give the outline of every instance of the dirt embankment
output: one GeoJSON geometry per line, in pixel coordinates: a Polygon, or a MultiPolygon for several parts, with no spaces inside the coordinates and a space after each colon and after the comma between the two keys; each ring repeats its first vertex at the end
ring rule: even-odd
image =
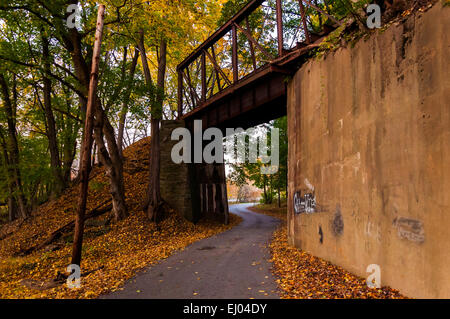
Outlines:
{"type": "MultiPolygon", "coordinates": [[[[235,215],[230,216],[230,225],[226,226],[210,221],[201,221],[195,225],[185,220],[172,211],[166,219],[157,226],[148,222],[145,215],[140,209],[147,188],[150,138],[135,143],[125,150],[124,174],[127,203],[129,214],[127,218],[117,223],[112,223],[110,213],[106,213],[86,221],[85,233],[83,247],[82,273],[91,272],[82,278],[82,287],[78,289],[68,289],[65,284],[48,289],[44,289],[52,286],[52,279],[56,277],[58,272],[64,273],[70,262],[73,232],[73,228],[68,227],[54,240],[47,242],[54,232],[74,220],[78,195],[78,187],[69,188],[59,199],[46,203],[38,208],[27,221],[17,221],[3,226],[0,230],[0,298],[94,298],[103,293],[117,289],[124,281],[132,277],[139,269],[165,258],[192,243],[230,228],[240,221],[235,215]]],[[[95,167],[91,175],[89,190],[88,211],[106,206],[110,197],[108,180],[102,167],[95,167]]]]}

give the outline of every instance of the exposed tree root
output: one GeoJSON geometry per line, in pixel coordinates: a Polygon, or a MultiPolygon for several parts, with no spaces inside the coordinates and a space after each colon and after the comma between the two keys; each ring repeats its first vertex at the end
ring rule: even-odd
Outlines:
{"type": "MultiPolygon", "coordinates": [[[[73,220],[56,230],[52,232],[48,238],[43,242],[37,245],[31,247],[23,251],[18,254],[20,256],[25,256],[35,251],[43,248],[49,245],[56,240],[60,238],[62,234],[72,230],[75,225],[75,220],[73,220]]],[[[85,221],[91,218],[100,216],[112,210],[112,203],[102,208],[101,207],[111,201],[109,200],[104,202],[95,208],[85,215],[84,220],[85,221]]]]}

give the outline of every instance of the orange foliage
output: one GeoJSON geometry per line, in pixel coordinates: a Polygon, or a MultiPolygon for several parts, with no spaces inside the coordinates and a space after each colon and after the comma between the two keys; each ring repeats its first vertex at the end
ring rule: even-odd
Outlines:
{"type": "MultiPolygon", "coordinates": [[[[238,223],[240,219],[234,215],[230,215],[230,225],[226,226],[213,221],[201,221],[195,225],[185,220],[172,210],[166,219],[157,226],[148,222],[145,215],[140,209],[147,187],[150,140],[146,138],[125,149],[124,177],[129,217],[117,223],[110,224],[110,213],[86,221],[81,272],[94,271],[81,279],[82,287],[78,289],[69,289],[65,284],[49,289],[33,289],[23,284],[23,280],[39,282],[44,282],[56,277],[57,272],[65,273],[70,261],[73,232],[66,233],[56,242],[27,256],[20,256],[21,252],[44,241],[52,232],[74,219],[79,191],[77,186],[70,188],[58,199],[40,206],[29,219],[23,222],[17,221],[4,226],[0,231],[0,238],[6,236],[0,243],[0,298],[94,298],[102,294],[118,289],[124,282],[145,266],[155,263],[194,242],[226,230],[238,223]]],[[[93,209],[110,198],[108,180],[102,167],[95,167],[91,176],[88,204],[88,210],[93,209]]]]}

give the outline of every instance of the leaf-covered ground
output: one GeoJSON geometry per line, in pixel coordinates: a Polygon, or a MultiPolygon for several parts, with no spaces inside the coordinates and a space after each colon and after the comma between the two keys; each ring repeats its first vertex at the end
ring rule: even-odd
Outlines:
{"type": "MultiPolygon", "coordinates": [[[[38,289],[38,285],[45,286],[60,272],[65,273],[67,267],[70,263],[73,232],[64,233],[57,241],[28,255],[22,254],[26,249],[44,242],[52,232],[74,219],[76,210],[78,191],[77,187],[69,189],[59,199],[47,203],[39,207],[27,221],[16,221],[0,228],[0,298],[94,298],[104,293],[118,289],[124,282],[145,266],[155,263],[194,242],[226,230],[239,223],[240,218],[230,214],[230,224],[226,226],[212,221],[201,221],[195,225],[185,220],[172,211],[166,219],[157,226],[148,222],[143,212],[139,209],[142,203],[148,182],[148,164],[150,139],[144,139],[132,145],[124,151],[125,160],[124,169],[125,184],[129,217],[117,223],[109,223],[111,215],[107,214],[86,221],[81,272],[92,272],[82,278],[82,287],[78,289],[67,288],[65,284],[49,289],[38,289]]],[[[95,208],[109,199],[108,181],[102,167],[95,167],[91,176],[88,210],[95,208]]]]}
{"type": "Polygon", "coordinates": [[[259,205],[259,206],[249,208],[256,212],[263,213],[283,220],[284,222],[274,233],[269,247],[271,252],[271,261],[273,265],[272,271],[277,278],[277,282],[280,289],[282,298],[291,299],[345,298],[405,298],[396,290],[386,287],[379,289],[371,289],[366,284],[366,279],[354,275],[343,269],[328,262],[289,245],[287,239],[287,229],[286,224],[287,218],[286,207],[279,208],[269,205],[259,205]]]}

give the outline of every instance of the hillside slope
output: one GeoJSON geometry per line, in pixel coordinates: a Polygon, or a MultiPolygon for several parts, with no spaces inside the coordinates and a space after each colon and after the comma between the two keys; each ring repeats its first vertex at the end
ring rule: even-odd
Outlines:
{"type": "MultiPolygon", "coordinates": [[[[177,250],[182,249],[193,242],[210,236],[230,228],[238,222],[237,216],[230,216],[230,225],[225,226],[212,221],[202,221],[195,225],[185,220],[172,211],[166,219],[157,226],[148,222],[145,215],[140,209],[148,183],[148,171],[150,139],[148,138],[137,142],[124,150],[124,177],[129,217],[117,223],[111,223],[111,213],[87,220],[83,245],[82,273],[91,272],[82,278],[82,287],[78,289],[70,289],[63,285],[55,285],[52,280],[58,272],[65,273],[67,267],[70,263],[73,232],[72,228],[49,244],[43,245],[54,231],[74,220],[78,196],[78,187],[74,186],[66,191],[59,199],[43,204],[33,213],[31,218],[24,221],[19,220],[3,226],[0,230],[0,298],[92,298],[109,291],[117,289],[125,280],[131,278],[139,269],[167,257],[177,250]],[[39,248],[27,253],[32,246],[39,248]]],[[[108,180],[102,167],[95,167],[91,174],[89,188],[88,211],[100,206],[105,206],[110,198],[108,180]]]]}

